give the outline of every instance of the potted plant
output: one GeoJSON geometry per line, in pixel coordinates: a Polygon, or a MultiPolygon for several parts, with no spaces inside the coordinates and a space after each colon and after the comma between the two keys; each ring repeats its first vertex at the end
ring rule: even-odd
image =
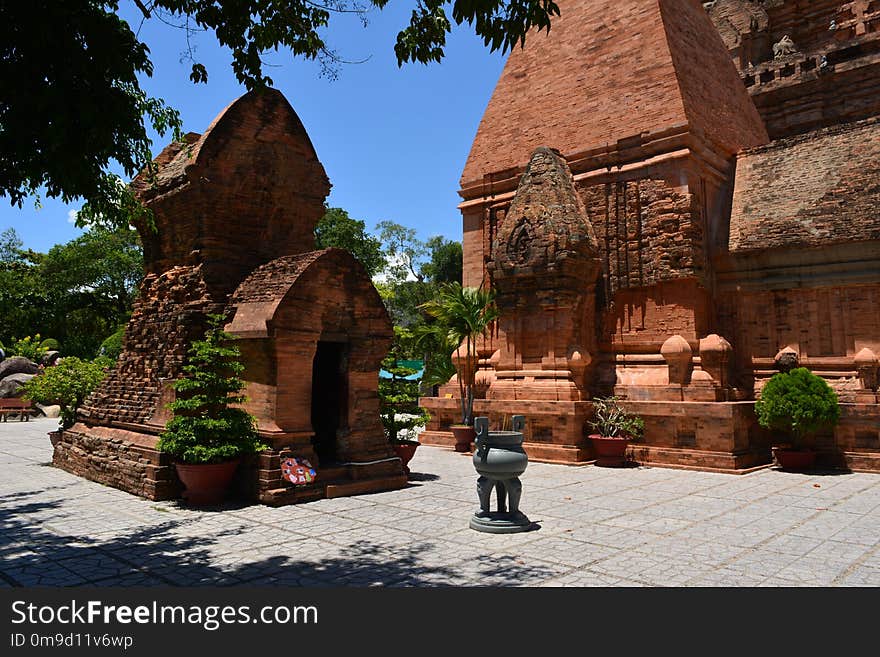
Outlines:
{"type": "Polygon", "coordinates": [[[380,402],[380,415],[386,435],[396,454],[400,458],[405,471],[409,474],[408,464],[413,457],[420,443],[415,437],[415,429],[425,425],[429,418],[428,414],[418,406],[420,370],[410,366],[412,362],[405,359],[406,344],[410,342],[413,336],[405,328],[394,326],[395,340],[389,353],[382,363],[378,387],[380,402]]]}
{"type": "Polygon", "coordinates": [[[473,411],[475,379],[478,365],[477,340],[485,336],[489,328],[498,317],[498,311],[494,301],[494,293],[489,289],[464,287],[455,281],[442,286],[435,298],[419,306],[436,319],[446,332],[450,343],[459,345],[453,359],[457,368],[462,422],[450,427],[455,437],[455,451],[469,452],[476,435],[473,426],[473,411]]]}
{"type": "Polygon", "coordinates": [[[234,337],[222,330],[223,315],[210,315],[204,340],[194,341],[189,350],[188,362],[183,368],[183,376],[173,384],[178,397],[169,406],[173,414],[159,440],[158,449],[173,458],[177,473],[185,488],[183,498],[193,505],[212,505],[222,502],[242,456],[268,449],[259,441],[255,417],[239,406],[246,400],[241,393],[245,385],[240,376],[244,369],[238,348],[230,343],[234,337]]]}
{"type": "Polygon", "coordinates": [[[604,398],[594,398],[594,414],[589,423],[595,433],[589,436],[596,452],[596,466],[617,467],[625,465],[626,461],[626,452],[630,441],[639,439],[642,435],[644,430],[644,422],[640,417],[629,414],[621,406],[617,397],[612,396],[604,398]]]}
{"type": "Polygon", "coordinates": [[[811,468],[815,461],[815,452],[806,444],[806,439],[820,429],[835,426],[839,420],[840,414],[837,396],[825,380],[804,368],[797,368],[785,373],[776,373],[764,386],[755,405],[755,411],[760,425],[768,429],[786,433],[789,439],[776,447],[775,454],[780,467],[786,470],[803,470],[811,468]]]}
{"type": "Polygon", "coordinates": [[[61,432],[75,424],[77,410],[85,400],[98,386],[106,374],[107,370],[102,361],[85,361],[75,357],[68,357],[58,360],[56,365],[46,368],[23,385],[23,397],[39,404],[60,406],[60,420],[58,430],[48,433],[53,446],[60,440],[61,432]]]}

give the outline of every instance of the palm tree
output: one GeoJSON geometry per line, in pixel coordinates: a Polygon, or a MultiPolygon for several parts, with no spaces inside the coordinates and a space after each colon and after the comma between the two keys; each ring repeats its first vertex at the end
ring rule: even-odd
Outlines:
{"type": "Polygon", "coordinates": [[[423,303],[419,307],[435,318],[445,330],[450,344],[459,345],[459,354],[464,346],[464,362],[462,367],[458,368],[461,408],[463,425],[472,426],[475,377],[478,363],[477,354],[477,338],[485,335],[491,325],[498,317],[498,311],[494,301],[494,292],[480,288],[464,287],[455,281],[442,286],[434,300],[423,303]]]}

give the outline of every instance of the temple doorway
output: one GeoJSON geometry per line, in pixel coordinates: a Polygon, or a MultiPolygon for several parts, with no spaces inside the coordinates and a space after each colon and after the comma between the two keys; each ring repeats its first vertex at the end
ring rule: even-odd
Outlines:
{"type": "Polygon", "coordinates": [[[319,341],[313,361],[311,419],[314,434],[313,443],[320,465],[324,466],[338,461],[337,450],[337,436],[339,431],[348,428],[348,344],[340,342],[319,341]]]}

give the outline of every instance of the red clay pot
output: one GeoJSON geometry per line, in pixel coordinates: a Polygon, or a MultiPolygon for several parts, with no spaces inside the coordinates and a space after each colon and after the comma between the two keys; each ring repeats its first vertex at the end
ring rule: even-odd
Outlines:
{"type": "Polygon", "coordinates": [[[449,427],[452,431],[455,438],[454,450],[457,452],[470,452],[474,441],[476,437],[475,429],[471,426],[463,425],[453,425],[449,427]]]}
{"type": "Polygon", "coordinates": [[[603,467],[622,467],[627,463],[626,454],[630,439],[611,437],[606,437],[596,434],[588,436],[592,441],[596,454],[596,460],[595,465],[603,467]]]}
{"type": "Polygon", "coordinates": [[[815,463],[815,451],[807,449],[800,450],[789,448],[776,448],[775,451],[776,460],[781,469],[788,471],[793,471],[798,472],[812,469],[815,463]]]}
{"type": "Polygon", "coordinates": [[[185,488],[182,494],[183,499],[191,506],[207,506],[220,504],[225,500],[226,494],[240,460],[236,460],[213,464],[189,464],[175,463],[177,474],[185,488]]]}
{"type": "Polygon", "coordinates": [[[414,456],[419,443],[412,442],[414,443],[392,443],[392,446],[396,454],[400,459],[406,474],[409,475],[410,471],[408,464],[414,456]]]}

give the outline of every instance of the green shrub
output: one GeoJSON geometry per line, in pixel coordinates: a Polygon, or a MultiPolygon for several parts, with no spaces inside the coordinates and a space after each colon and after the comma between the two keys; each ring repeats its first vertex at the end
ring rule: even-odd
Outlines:
{"type": "Polygon", "coordinates": [[[102,342],[99,350],[99,354],[114,360],[117,360],[122,351],[125,326],[121,326],[118,330],[108,337],[102,342]]]}
{"type": "Polygon", "coordinates": [[[102,368],[108,370],[116,365],[116,361],[114,359],[107,356],[102,355],[95,358],[92,362],[102,368]]]}
{"type": "Polygon", "coordinates": [[[760,425],[769,429],[786,432],[791,436],[794,446],[799,446],[805,436],[809,435],[824,427],[832,427],[839,421],[840,413],[837,396],[825,380],[804,368],[796,368],[787,373],[777,373],[766,383],[756,403],[755,409],[760,425]]]}
{"type": "Polygon", "coordinates": [[[68,357],[60,360],[54,367],[48,368],[42,373],[24,384],[24,397],[40,404],[61,406],[61,429],[67,429],[75,423],[76,411],[83,402],[100,384],[107,371],[98,363],[81,360],[75,357],[68,357]]]}
{"type": "Polygon", "coordinates": [[[19,356],[27,358],[32,361],[39,362],[41,358],[49,349],[42,346],[40,333],[33,336],[27,336],[19,340],[12,338],[11,345],[7,356],[19,356]]]}
{"type": "Polygon", "coordinates": [[[178,398],[168,406],[174,414],[160,437],[158,449],[182,463],[215,463],[230,460],[243,454],[258,452],[268,448],[259,441],[255,418],[242,408],[232,405],[245,403],[245,397],[240,394],[245,385],[240,376],[245,368],[240,361],[240,350],[230,343],[234,338],[222,330],[223,316],[211,314],[204,340],[192,342],[189,352],[189,359],[183,370],[184,376],[173,384],[178,398]]]}
{"type": "Polygon", "coordinates": [[[594,414],[589,424],[597,434],[603,437],[617,437],[637,440],[642,436],[644,429],[644,421],[639,417],[628,413],[620,406],[618,397],[612,397],[603,398],[593,398],[594,414]]]}

